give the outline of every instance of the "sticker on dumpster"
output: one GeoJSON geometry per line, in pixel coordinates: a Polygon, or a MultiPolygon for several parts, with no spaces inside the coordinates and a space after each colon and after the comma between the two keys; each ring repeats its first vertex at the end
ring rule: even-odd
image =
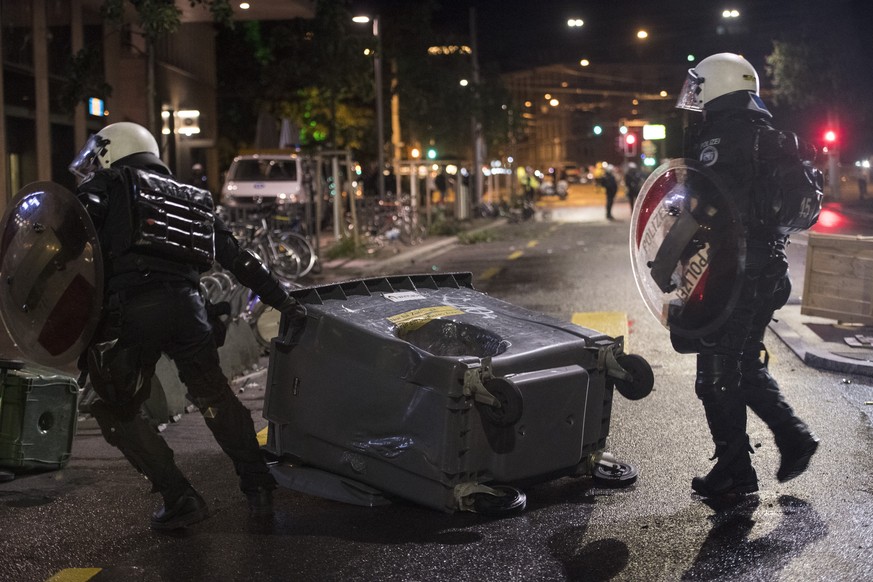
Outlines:
{"type": "Polygon", "coordinates": [[[462,315],[464,312],[452,306],[435,306],[415,310],[395,315],[387,319],[399,328],[409,331],[417,329],[423,326],[432,320],[451,315],[462,315]]]}
{"type": "Polygon", "coordinates": [[[385,293],[383,296],[387,299],[393,302],[398,302],[414,300],[424,299],[424,296],[416,292],[410,291],[400,291],[402,292],[385,293]]]}

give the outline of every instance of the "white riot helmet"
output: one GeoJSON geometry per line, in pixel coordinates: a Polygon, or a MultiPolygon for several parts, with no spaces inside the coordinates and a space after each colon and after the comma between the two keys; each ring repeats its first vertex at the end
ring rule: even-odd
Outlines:
{"type": "Polygon", "coordinates": [[[159,156],[159,150],[157,142],[150,132],[142,126],[131,122],[118,122],[105,127],[96,134],[91,136],[68,168],[77,177],[84,179],[100,168],[108,168],[117,161],[130,155],[138,153],[150,153],[159,156]]]}
{"type": "Polygon", "coordinates": [[[759,78],[753,66],[745,59],[738,55],[730,53],[719,53],[703,59],[695,68],[689,69],[687,78],[675,107],[695,111],[700,111],[712,100],[727,94],[739,91],[746,91],[757,95],[759,91],[759,78]]]}

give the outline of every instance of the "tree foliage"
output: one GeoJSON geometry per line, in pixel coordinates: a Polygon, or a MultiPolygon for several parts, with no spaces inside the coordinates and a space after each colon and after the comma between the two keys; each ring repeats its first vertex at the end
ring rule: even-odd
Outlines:
{"type": "MultiPolygon", "coordinates": [[[[103,17],[110,22],[119,23],[125,19],[126,6],[132,6],[138,18],[138,24],[146,38],[153,40],[163,35],[175,33],[181,24],[181,12],[176,5],[174,0],[104,0],[101,10],[103,17]]],[[[216,22],[228,25],[232,22],[233,10],[229,0],[187,0],[192,7],[199,5],[206,6],[216,22]]]]}
{"type": "Polygon", "coordinates": [[[832,122],[851,120],[854,132],[843,146],[857,146],[866,136],[873,118],[873,105],[868,97],[873,88],[873,76],[868,74],[871,55],[868,33],[860,24],[863,20],[852,11],[859,9],[860,3],[836,0],[828,3],[807,2],[803,8],[804,19],[799,26],[787,28],[782,37],[774,41],[772,51],[767,58],[767,74],[772,80],[775,102],[819,125],[828,120],[832,122]]]}
{"type": "Polygon", "coordinates": [[[112,88],[105,80],[101,50],[100,46],[87,46],[74,54],[70,55],[67,67],[67,75],[62,83],[58,100],[62,111],[72,112],[78,104],[84,102],[89,96],[106,100],[112,95],[112,88]]]}
{"type": "Polygon", "coordinates": [[[252,144],[257,117],[265,113],[290,120],[299,130],[299,146],[310,149],[318,147],[357,148],[362,146],[368,125],[372,123],[372,66],[363,53],[364,37],[355,35],[346,1],[319,0],[315,19],[280,22],[248,22],[232,31],[223,31],[219,37],[219,103],[223,118],[222,129],[240,148],[252,144]]]}

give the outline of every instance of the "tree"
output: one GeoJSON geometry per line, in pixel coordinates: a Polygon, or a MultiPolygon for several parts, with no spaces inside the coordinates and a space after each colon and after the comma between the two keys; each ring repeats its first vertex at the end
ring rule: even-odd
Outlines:
{"type": "Polygon", "coordinates": [[[314,20],[298,20],[283,22],[249,22],[231,31],[221,31],[218,42],[219,82],[219,105],[222,132],[236,148],[252,144],[257,117],[262,114],[289,119],[300,129],[299,144],[308,150],[319,147],[354,148],[362,146],[367,127],[373,116],[370,104],[373,92],[371,67],[363,52],[364,38],[355,36],[346,1],[319,0],[314,20]]]}
{"type": "Polygon", "coordinates": [[[826,121],[834,123],[850,119],[854,130],[844,145],[844,150],[856,149],[869,132],[873,114],[873,107],[868,97],[873,87],[873,79],[866,73],[872,54],[869,46],[862,43],[868,34],[859,23],[866,21],[853,11],[860,10],[860,3],[842,0],[835,0],[824,6],[809,1],[802,11],[806,19],[797,27],[793,27],[774,43],[772,52],[767,58],[767,74],[772,80],[776,104],[789,106],[806,119],[806,135],[817,135],[826,121]]]}

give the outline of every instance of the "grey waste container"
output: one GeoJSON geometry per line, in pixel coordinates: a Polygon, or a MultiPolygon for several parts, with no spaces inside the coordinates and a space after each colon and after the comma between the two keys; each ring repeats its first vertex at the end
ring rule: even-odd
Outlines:
{"type": "Polygon", "coordinates": [[[623,352],[623,340],[521,308],[473,290],[470,273],[368,278],[294,291],[293,295],[306,306],[308,314],[302,330],[284,317],[271,347],[264,411],[268,424],[266,452],[278,462],[272,468],[281,485],[335,499],[373,505],[395,496],[443,511],[487,509],[490,498],[510,496],[506,504],[514,509],[525,504],[522,491],[496,485],[552,479],[558,476],[599,474],[627,485],[636,477],[635,468],[611,461],[604,451],[609,430],[614,383],[648,383],[632,397],[641,397],[651,389],[651,368],[638,356],[632,363],[641,381],[615,362],[630,362],[623,352]]]}

